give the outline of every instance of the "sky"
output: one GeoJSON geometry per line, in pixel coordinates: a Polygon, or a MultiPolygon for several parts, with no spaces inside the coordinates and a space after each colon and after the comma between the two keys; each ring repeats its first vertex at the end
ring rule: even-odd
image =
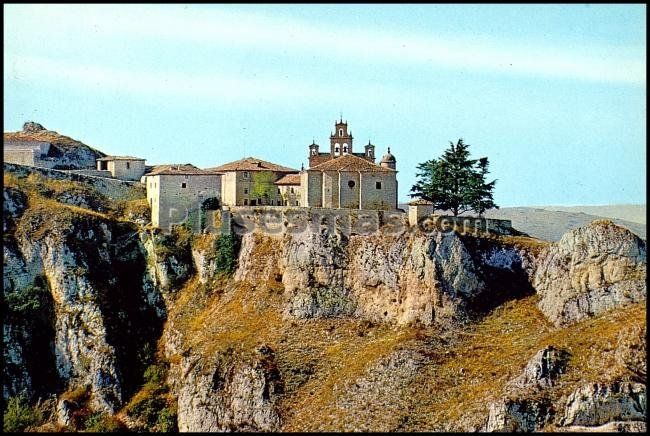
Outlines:
{"type": "Polygon", "coordinates": [[[335,5],[34,5],[4,4],[4,131],[18,131],[28,119],[113,155],[132,155],[147,158],[147,164],[188,163],[204,168],[251,156],[298,169],[308,165],[308,145],[314,140],[327,151],[334,123],[342,114],[354,136],[354,152],[371,140],[379,160],[389,146],[397,161],[400,202],[408,201],[418,163],[440,156],[450,143],[463,137],[474,157],[489,157],[491,178],[497,179],[494,196],[499,206],[556,205],[646,204],[646,5],[547,5],[537,4],[515,5],[335,5]]]}

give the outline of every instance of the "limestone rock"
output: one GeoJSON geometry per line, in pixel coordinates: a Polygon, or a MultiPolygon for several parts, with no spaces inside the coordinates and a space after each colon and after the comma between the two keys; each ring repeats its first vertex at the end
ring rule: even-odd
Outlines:
{"type": "Polygon", "coordinates": [[[509,382],[506,386],[506,390],[513,391],[540,390],[553,386],[557,378],[565,371],[568,355],[566,351],[557,349],[552,346],[548,346],[543,349],[538,351],[528,362],[520,375],[509,382]]]}
{"type": "Polygon", "coordinates": [[[282,384],[274,360],[273,354],[268,347],[262,347],[256,357],[251,359],[240,359],[233,355],[217,354],[210,359],[189,356],[182,361],[181,379],[176,382],[178,399],[178,427],[181,432],[263,431],[278,431],[280,426],[280,420],[277,408],[277,399],[282,390],[282,384]]]}
{"type": "Polygon", "coordinates": [[[641,433],[646,432],[647,425],[645,421],[614,421],[606,424],[591,427],[585,426],[578,426],[558,427],[553,430],[560,432],[597,432],[601,433],[608,432],[636,432],[641,433]]]}
{"type": "Polygon", "coordinates": [[[551,246],[541,262],[533,280],[533,285],[540,297],[539,308],[554,323],[559,326],[565,326],[610,309],[646,300],[646,243],[631,232],[608,221],[595,221],[590,225],[570,231],[557,243],[551,246]]]}
{"type": "Polygon", "coordinates": [[[27,199],[25,194],[21,191],[17,189],[9,187],[3,187],[3,232],[7,232],[14,224],[15,220],[21,216],[27,205],[27,199]]]}
{"type": "Polygon", "coordinates": [[[615,382],[611,384],[597,383],[583,386],[570,394],[567,400],[563,415],[559,421],[561,426],[598,426],[614,421],[640,421],[645,420],[647,410],[646,401],[646,385],[638,383],[615,382]]]}
{"type": "Polygon", "coordinates": [[[46,130],[41,124],[32,121],[28,121],[23,124],[23,132],[30,133],[34,133],[46,130]]]}
{"type": "Polygon", "coordinates": [[[640,382],[645,382],[647,375],[647,329],[645,323],[644,325],[622,330],[619,335],[616,353],[618,361],[630,371],[633,380],[640,382]]]}
{"type": "Polygon", "coordinates": [[[548,400],[542,400],[538,401],[529,399],[509,399],[506,398],[490,404],[488,418],[485,426],[480,430],[487,432],[531,432],[538,431],[551,421],[553,416],[552,407],[548,400]]]}

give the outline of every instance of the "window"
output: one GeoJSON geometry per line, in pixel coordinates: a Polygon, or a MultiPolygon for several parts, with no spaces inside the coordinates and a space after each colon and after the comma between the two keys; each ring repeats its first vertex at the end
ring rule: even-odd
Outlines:
{"type": "Polygon", "coordinates": [[[243,174],[243,178],[245,179],[249,179],[250,175],[248,171],[244,171],[243,174]]]}
{"type": "Polygon", "coordinates": [[[281,191],[279,187],[277,189],[277,194],[281,194],[281,191]]]}
{"type": "Polygon", "coordinates": [[[270,205],[274,206],[272,205],[274,205],[274,200],[270,200],[270,205]]]}
{"type": "Polygon", "coordinates": [[[187,188],[186,183],[182,183],[181,186],[181,188],[186,188],[186,186],[187,188]]]}
{"type": "Polygon", "coordinates": [[[348,145],[349,144],[345,143],[343,145],[343,154],[347,154],[348,152],[348,145]]]}
{"type": "Polygon", "coordinates": [[[186,179],[189,179],[189,175],[184,175],[185,180],[186,179]]]}
{"type": "Polygon", "coordinates": [[[294,188],[292,187],[291,186],[290,191],[293,195],[294,191],[294,188]]]}
{"type": "Polygon", "coordinates": [[[382,187],[382,183],[381,181],[377,181],[376,184],[376,189],[381,189],[382,187]]]}
{"type": "Polygon", "coordinates": [[[355,181],[351,180],[348,183],[349,188],[353,189],[354,188],[356,184],[355,185],[355,181]]]}
{"type": "Polygon", "coordinates": [[[334,148],[334,153],[337,157],[340,153],[340,145],[339,143],[335,143],[334,148]]]}
{"type": "Polygon", "coordinates": [[[339,129],[339,136],[343,136],[343,129],[339,129]]]}
{"type": "Polygon", "coordinates": [[[296,206],[299,206],[299,202],[297,200],[295,203],[296,206]]]}
{"type": "Polygon", "coordinates": [[[252,199],[250,202],[251,207],[252,206],[255,206],[257,202],[257,200],[256,199],[252,199]]]}
{"type": "Polygon", "coordinates": [[[126,169],[130,169],[130,162],[126,162],[126,169]]]}
{"type": "Polygon", "coordinates": [[[243,202],[243,203],[245,206],[248,205],[248,199],[244,199],[243,202]]]}
{"type": "Polygon", "coordinates": [[[248,194],[249,192],[248,193],[248,188],[244,188],[244,194],[248,194]]]}
{"type": "Polygon", "coordinates": [[[312,149],[311,152],[312,156],[315,156],[316,154],[316,149],[312,149]]]}

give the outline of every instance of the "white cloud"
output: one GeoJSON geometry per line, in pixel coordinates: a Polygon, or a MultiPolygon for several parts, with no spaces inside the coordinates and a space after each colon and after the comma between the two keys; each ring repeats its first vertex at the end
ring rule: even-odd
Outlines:
{"type": "MultiPolygon", "coordinates": [[[[86,6],[78,5],[22,6],[13,12],[12,19],[30,21],[30,27],[46,29],[56,23],[57,32],[76,31],[81,35],[113,36],[128,35],[138,38],[181,40],[204,45],[243,46],[271,52],[283,52],[287,51],[354,62],[360,60],[387,65],[395,64],[419,66],[432,70],[440,66],[464,70],[539,77],[561,78],[640,85],[645,86],[646,78],[645,47],[631,47],[636,59],[622,54],[614,47],[571,47],[522,46],[513,41],[498,41],[472,38],[451,40],[419,35],[409,35],[381,32],[371,29],[347,29],[343,31],[308,22],[278,17],[212,9],[185,8],[181,5],[165,6],[134,5],[86,6]]],[[[278,89],[282,93],[291,91],[278,89]]]]}

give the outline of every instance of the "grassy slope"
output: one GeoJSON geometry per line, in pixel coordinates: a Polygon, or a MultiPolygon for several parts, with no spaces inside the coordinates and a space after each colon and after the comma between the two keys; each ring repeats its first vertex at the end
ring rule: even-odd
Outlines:
{"type": "MultiPolygon", "coordinates": [[[[221,281],[212,286],[203,286],[192,280],[181,293],[171,315],[187,339],[186,345],[209,356],[214,352],[250,352],[263,344],[273,348],[286,390],[279,404],[285,431],[362,429],[379,430],[440,430],[460,420],[470,426],[478,426],[486,415],[488,402],[499,397],[507,380],[517,375],[538,350],[549,344],[566,349],[572,354],[568,370],[555,390],[558,396],[588,381],[605,381],[623,376],[626,371],[615,362],[613,351],[620,328],[645,322],[645,303],[615,311],[566,329],[554,329],[537,308],[535,296],[507,302],[479,321],[452,332],[442,332],[434,328],[398,327],[372,324],[351,318],[335,319],[292,320],[283,318],[282,284],[276,280],[254,283],[221,281]],[[373,409],[373,404],[366,404],[363,415],[353,408],[340,407],[340,401],[357,379],[363,377],[368,367],[399,349],[412,349],[421,356],[424,363],[405,386],[389,393],[389,403],[400,407],[373,409]]],[[[271,240],[261,240],[253,256],[257,265],[277,265],[277,253],[271,240]]]]}

